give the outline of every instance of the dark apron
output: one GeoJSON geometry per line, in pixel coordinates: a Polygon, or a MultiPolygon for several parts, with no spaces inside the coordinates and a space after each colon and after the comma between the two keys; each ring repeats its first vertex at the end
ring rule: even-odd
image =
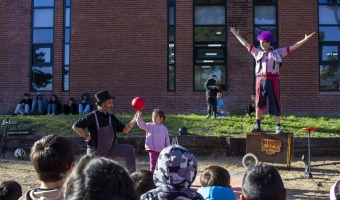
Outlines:
{"type": "Polygon", "coordinates": [[[98,135],[97,149],[94,152],[95,155],[108,157],[112,156],[112,153],[110,153],[113,148],[114,143],[116,138],[116,133],[113,128],[111,124],[111,115],[109,115],[109,125],[104,127],[99,127],[99,124],[96,112],[94,112],[97,126],[98,130],[97,129],[98,135]]]}

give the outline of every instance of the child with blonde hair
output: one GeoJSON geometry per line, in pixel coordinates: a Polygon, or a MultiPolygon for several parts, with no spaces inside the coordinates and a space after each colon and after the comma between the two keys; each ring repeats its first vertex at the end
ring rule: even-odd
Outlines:
{"type": "Polygon", "coordinates": [[[167,128],[163,125],[165,118],[164,112],[159,109],[155,109],[152,114],[152,122],[145,123],[142,118],[142,112],[140,111],[137,112],[137,124],[139,128],[146,131],[145,148],[148,153],[149,151],[150,163],[150,171],[154,171],[155,169],[156,163],[160,153],[165,147],[170,146],[170,141],[167,128]]]}

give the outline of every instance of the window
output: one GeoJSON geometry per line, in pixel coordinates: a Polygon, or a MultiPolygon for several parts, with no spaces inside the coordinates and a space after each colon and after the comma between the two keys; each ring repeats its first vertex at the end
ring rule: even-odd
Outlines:
{"type": "Polygon", "coordinates": [[[53,43],[54,37],[53,33],[54,23],[54,0],[33,0],[33,4],[32,14],[33,18],[32,29],[32,54],[31,63],[31,91],[52,91],[53,87],[53,43]]]}
{"type": "Polygon", "coordinates": [[[218,79],[218,84],[225,90],[227,79],[226,60],[226,4],[225,0],[194,0],[194,70],[194,90],[197,91],[204,90],[204,84],[209,78],[211,74],[215,74],[218,79]]]}
{"type": "Polygon", "coordinates": [[[267,31],[269,30],[272,34],[274,38],[274,43],[270,44],[275,48],[279,47],[278,46],[277,23],[277,0],[255,0],[254,3],[254,43],[256,47],[260,47],[259,41],[257,41],[257,35],[263,31],[267,31]]]}
{"type": "Polygon", "coordinates": [[[63,91],[69,91],[70,83],[70,35],[71,11],[71,0],[65,0],[64,3],[64,50],[63,69],[63,91]]]}
{"type": "Polygon", "coordinates": [[[339,57],[340,43],[340,0],[319,0],[319,6],[318,4],[319,12],[319,55],[320,77],[320,91],[340,91],[340,61],[339,57]]]}
{"type": "Polygon", "coordinates": [[[168,71],[167,69],[168,77],[167,91],[175,91],[175,8],[176,8],[175,4],[175,0],[168,0],[168,71]]]}

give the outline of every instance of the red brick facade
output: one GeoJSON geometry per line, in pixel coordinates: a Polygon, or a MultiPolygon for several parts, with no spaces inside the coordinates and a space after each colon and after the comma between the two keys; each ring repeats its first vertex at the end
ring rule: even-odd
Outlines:
{"type": "MultiPolygon", "coordinates": [[[[83,92],[89,92],[93,99],[96,92],[102,90],[107,90],[116,97],[115,102],[115,111],[119,113],[123,112],[132,113],[131,100],[138,95],[146,99],[145,112],[149,113],[153,108],[160,108],[167,113],[206,113],[205,91],[193,91],[193,2],[188,0],[176,0],[176,92],[167,92],[167,1],[133,1],[129,0],[121,1],[93,0],[72,1],[71,21],[70,72],[70,92],[62,92],[63,30],[63,1],[55,0],[54,35],[53,90],[65,104],[69,97],[74,97],[77,101],[83,92]]],[[[0,114],[8,114],[13,112],[16,105],[24,93],[30,90],[31,23],[32,15],[31,1],[25,0],[12,1],[8,0],[2,0],[0,4],[0,47],[0,105],[1,109],[0,114]]],[[[284,59],[284,64],[281,70],[281,99],[283,106],[283,115],[289,114],[304,115],[340,115],[340,92],[324,92],[319,90],[319,80],[318,39],[317,34],[302,47],[284,59]]],[[[228,87],[224,94],[227,110],[236,111],[243,110],[253,90],[254,79],[253,74],[253,58],[228,30],[227,35],[227,83],[228,87]]],[[[301,0],[278,1],[278,24],[279,46],[286,46],[291,45],[303,38],[304,34],[318,31],[318,8],[317,1],[301,0]]],[[[241,35],[251,43],[253,38],[253,5],[251,0],[227,0],[227,27],[235,26],[240,29],[241,35]]],[[[45,93],[46,98],[50,97],[51,93],[45,93]]],[[[36,92],[29,92],[34,97],[36,92]]]]}

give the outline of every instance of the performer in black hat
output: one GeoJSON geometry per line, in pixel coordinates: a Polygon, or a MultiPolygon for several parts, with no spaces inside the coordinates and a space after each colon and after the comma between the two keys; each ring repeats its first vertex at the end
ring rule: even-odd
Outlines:
{"type": "Polygon", "coordinates": [[[136,116],[126,125],[119,121],[112,112],[113,108],[113,97],[106,91],[101,91],[95,94],[97,102],[96,104],[98,109],[92,112],[75,122],[72,127],[75,132],[79,135],[85,138],[87,145],[87,154],[92,154],[109,158],[120,157],[124,157],[126,162],[126,167],[130,173],[136,170],[135,157],[135,150],[132,145],[124,144],[119,144],[115,143],[116,137],[116,133],[119,132],[128,133],[133,127],[136,122],[136,116]],[[87,129],[90,134],[86,133],[84,129],[87,129]]]}

